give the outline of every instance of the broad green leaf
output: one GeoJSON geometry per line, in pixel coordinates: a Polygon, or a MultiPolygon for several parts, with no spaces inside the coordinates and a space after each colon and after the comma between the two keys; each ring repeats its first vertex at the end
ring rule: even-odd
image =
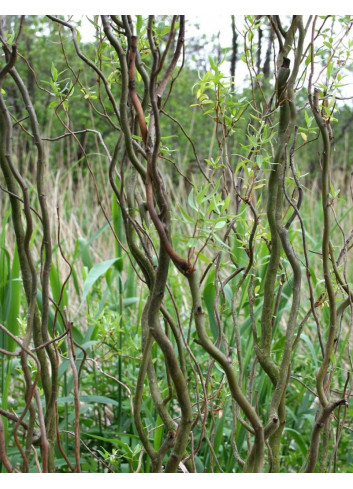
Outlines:
{"type": "Polygon", "coordinates": [[[56,82],[58,78],[58,72],[54,64],[55,63],[52,63],[51,68],[51,73],[53,81],[56,82]]]}
{"type": "Polygon", "coordinates": [[[285,428],[285,432],[286,432],[294,439],[303,455],[305,456],[307,453],[307,444],[304,439],[302,435],[297,431],[291,428],[285,428]]]}
{"type": "Polygon", "coordinates": [[[312,359],[314,360],[316,370],[318,367],[318,362],[317,355],[316,351],[312,342],[308,337],[308,336],[303,333],[301,333],[301,339],[305,342],[309,349],[311,354],[312,359]]]}
{"type": "Polygon", "coordinates": [[[157,452],[158,451],[162,443],[163,432],[163,422],[159,415],[158,414],[156,422],[156,426],[162,425],[158,428],[154,430],[154,448],[157,452]]]}
{"type": "Polygon", "coordinates": [[[217,454],[218,452],[222,441],[223,435],[224,423],[225,415],[224,417],[225,411],[224,409],[221,415],[221,418],[217,420],[216,426],[216,430],[214,440],[214,449],[217,454]]]}
{"type": "MultiPolygon", "coordinates": [[[[20,277],[20,265],[18,253],[16,244],[15,248],[11,271],[11,292],[9,308],[6,321],[7,328],[17,337],[19,333],[19,325],[17,319],[20,313],[21,295],[22,285],[22,281],[20,277]]],[[[16,343],[10,338],[8,338],[8,347],[9,351],[15,351],[16,343]]]]}
{"type": "MultiPolygon", "coordinates": [[[[80,401],[84,403],[89,403],[110,404],[115,406],[119,406],[119,404],[116,400],[109,398],[105,396],[89,395],[81,395],[80,397],[80,401]]],[[[67,403],[72,404],[74,401],[74,396],[65,396],[67,397],[62,397],[58,398],[58,404],[63,404],[67,403]]]]}
{"type": "Polygon", "coordinates": [[[138,36],[140,32],[143,24],[142,15],[136,15],[136,30],[138,36]]]}
{"type": "Polygon", "coordinates": [[[79,238],[78,240],[80,256],[83,264],[89,270],[93,267],[93,263],[90,254],[89,247],[89,243],[83,238],[79,238]]]}
{"type": "MultiPolygon", "coordinates": [[[[206,285],[203,291],[203,297],[209,316],[211,330],[214,340],[218,339],[219,332],[218,327],[216,321],[214,309],[214,301],[216,294],[215,285],[211,282],[206,285]]],[[[214,275],[212,272],[210,275],[214,275]]]]}
{"type": "Polygon", "coordinates": [[[96,281],[106,273],[109,269],[119,258],[114,258],[109,260],[108,260],[95,265],[92,267],[87,276],[86,280],[84,284],[82,297],[80,307],[82,306],[86,299],[92,287],[96,281]]]}

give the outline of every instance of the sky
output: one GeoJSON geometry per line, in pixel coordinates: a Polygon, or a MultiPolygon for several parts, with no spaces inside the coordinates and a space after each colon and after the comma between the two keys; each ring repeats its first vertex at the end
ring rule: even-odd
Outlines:
{"type": "Polygon", "coordinates": [[[165,14],[206,15],[213,16],[221,14],[226,15],[232,14],[236,15],[251,14],[321,14],[348,14],[353,13],[352,2],[321,0],[297,0],[293,2],[287,2],[272,0],[254,0],[250,2],[242,1],[218,0],[214,2],[207,2],[203,0],[180,0],[176,3],[165,0],[135,0],[131,2],[118,2],[114,0],[102,0],[98,3],[85,0],[62,0],[58,3],[45,0],[17,0],[13,2],[1,2],[0,13],[4,15],[25,14],[32,14],[36,15],[43,14],[65,14],[86,15],[119,13],[120,14],[165,14]],[[176,6],[179,12],[174,12],[176,6]]]}

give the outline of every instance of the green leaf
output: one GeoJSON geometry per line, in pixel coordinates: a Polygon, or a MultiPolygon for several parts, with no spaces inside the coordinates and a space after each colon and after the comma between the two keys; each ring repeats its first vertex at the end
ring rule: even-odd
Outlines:
{"type": "Polygon", "coordinates": [[[202,253],[201,252],[198,254],[198,258],[202,261],[209,264],[214,262],[208,257],[202,253]]]}
{"type": "Polygon", "coordinates": [[[333,366],[336,366],[336,356],[334,352],[333,351],[330,357],[331,363],[332,361],[333,366]]]}
{"type": "MultiPolygon", "coordinates": [[[[109,398],[105,396],[87,395],[81,395],[80,398],[80,402],[87,403],[91,403],[110,404],[115,406],[119,406],[119,404],[116,400],[109,398]]],[[[58,404],[65,404],[67,403],[72,404],[74,401],[74,396],[68,396],[64,397],[58,398],[58,404]]]]}
{"type": "Polygon", "coordinates": [[[224,202],[223,203],[221,210],[221,214],[222,213],[228,208],[231,201],[231,195],[229,194],[226,198],[224,202]]]}
{"type": "Polygon", "coordinates": [[[213,60],[211,56],[209,56],[209,61],[211,68],[215,71],[217,71],[217,65],[214,59],[213,60]]]}
{"type": "Polygon", "coordinates": [[[194,189],[191,189],[191,190],[188,197],[188,203],[190,207],[196,211],[200,210],[197,208],[194,198],[194,189]]]}
{"type": "Polygon", "coordinates": [[[305,114],[304,112],[306,124],[308,128],[311,127],[312,122],[313,118],[311,117],[309,117],[309,116],[306,110],[305,109],[305,114]]]}
{"type": "Polygon", "coordinates": [[[95,435],[88,433],[82,433],[82,435],[84,435],[90,438],[92,438],[110,443],[113,445],[118,446],[124,449],[124,456],[125,456],[129,459],[131,459],[132,451],[130,447],[127,443],[125,443],[118,439],[114,438],[109,438],[97,435],[95,435]]]}
{"type": "MultiPolygon", "coordinates": [[[[214,340],[218,339],[219,333],[218,326],[217,326],[215,314],[214,309],[214,300],[216,296],[216,292],[215,288],[214,283],[210,282],[205,287],[203,293],[203,297],[208,313],[209,317],[209,321],[211,330],[214,340]]],[[[209,275],[214,276],[214,271],[209,275]]]]}
{"type": "Polygon", "coordinates": [[[51,73],[53,81],[56,82],[58,78],[58,72],[54,64],[55,63],[52,63],[51,68],[51,73]]]}
{"type": "Polygon", "coordinates": [[[106,273],[109,269],[119,258],[114,258],[100,263],[92,267],[87,276],[86,280],[84,284],[82,297],[81,302],[79,308],[81,308],[87,297],[87,296],[95,282],[106,273]]]}
{"type": "Polygon", "coordinates": [[[215,229],[221,229],[226,225],[226,221],[223,220],[218,222],[215,225],[215,229]]]}
{"type": "MultiPolygon", "coordinates": [[[[16,244],[13,258],[11,272],[11,295],[10,300],[9,309],[7,314],[6,323],[7,328],[11,331],[13,335],[18,336],[19,332],[19,326],[17,318],[19,317],[20,313],[22,283],[20,276],[20,265],[18,252],[16,244]]],[[[14,352],[17,345],[11,338],[8,338],[8,351],[14,352]]]]}
{"type": "Polygon", "coordinates": [[[224,421],[225,416],[224,415],[225,410],[223,410],[221,418],[217,420],[216,426],[216,430],[214,440],[214,447],[215,453],[218,453],[222,440],[223,437],[224,421]]]}
{"type": "Polygon", "coordinates": [[[318,367],[318,363],[317,354],[315,350],[314,346],[312,342],[309,338],[308,336],[303,333],[301,335],[301,339],[306,343],[310,351],[312,359],[314,360],[316,370],[318,367]]]}
{"type": "Polygon", "coordinates": [[[158,414],[156,422],[156,426],[162,425],[158,428],[154,430],[154,448],[157,452],[158,451],[162,443],[163,430],[163,422],[159,415],[158,414]]]}
{"type": "Polygon", "coordinates": [[[124,306],[128,306],[136,303],[139,301],[139,297],[131,297],[127,298],[124,298],[123,301],[124,306]]]}
{"type": "Polygon", "coordinates": [[[333,67],[333,62],[331,62],[327,67],[327,78],[329,79],[331,76],[332,71],[333,67]]]}
{"type": "MultiPolygon", "coordinates": [[[[81,259],[84,266],[88,268],[89,271],[93,266],[93,263],[90,255],[89,246],[90,243],[84,238],[79,238],[77,242],[79,246],[79,250],[81,259]]],[[[92,241],[93,240],[89,241],[92,242],[92,241]]]]}
{"type": "Polygon", "coordinates": [[[285,432],[286,432],[294,439],[303,455],[305,456],[307,453],[307,445],[302,435],[297,431],[291,428],[285,428],[285,432]]]}
{"type": "Polygon", "coordinates": [[[136,15],[136,30],[138,36],[140,32],[143,25],[142,15],[136,15]]]}
{"type": "MultiPolygon", "coordinates": [[[[195,223],[195,220],[190,217],[187,213],[183,207],[184,206],[179,205],[178,208],[180,211],[185,220],[193,224],[195,223]]],[[[180,220],[180,217],[179,218],[180,220]]]]}

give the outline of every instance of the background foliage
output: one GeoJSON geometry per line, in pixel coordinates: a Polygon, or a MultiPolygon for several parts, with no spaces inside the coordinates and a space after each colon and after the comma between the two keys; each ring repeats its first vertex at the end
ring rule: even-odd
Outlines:
{"type": "Polygon", "coordinates": [[[88,43],[80,39],[80,22],[68,17],[3,16],[0,37],[4,53],[1,60],[0,293],[1,401],[0,450],[2,471],[150,472],[154,471],[225,472],[259,471],[274,472],[352,472],[352,339],[352,149],[349,136],[352,119],[352,16],[252,16],[224,18],[224,27],[233,34],[232,46],[219,45],[219,37],[206,36],[191,28],[194,19],[186,19],[186,36],[183,16],[136,16],[90,17],[96,36],[88,43]],[[145,196],[152,187],[152,202],[145,196]],[[134,35],[138,44],[134,59],[134,35]],[[153,220],[151,204],[158,212],[153,220]],[[144,136],[142,119],[149,131],[144,136]]]}

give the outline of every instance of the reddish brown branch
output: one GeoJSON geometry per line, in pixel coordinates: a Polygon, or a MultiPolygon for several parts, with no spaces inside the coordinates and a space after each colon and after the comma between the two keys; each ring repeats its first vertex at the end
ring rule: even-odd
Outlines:
{"type": "Polygon", "coordinates": [[[164,76],[159,86],[157,96],[161,98],[166,86],[169,79],[172,74],[175,67],[182,51],[184,45],[185,25],[185,18],[182,14],[180,17],[180,26],[177,44],[172,60],[164,75],[164,76]]]}
{"type": "Polygon", "coordinates": [[[186,261],[176,253],[168,239],[164,226],[157,213],[154,206],[153,199],[153,187],[150,172],[149,164],[147,165],[146,184],[146,205],[149,212],[151,218],[156,228],[160,238],[161,243],[165,250],[168,254],[179,271],[185,275],[189,275],[193,273],[194,269],[190,261],[186,261]]]}
{"type": "Polygon", "coordinates": [[[142,106],[138,97],[136,89],[135,72],[136,58],[137,46],[137,42],[138,38],[135,36],[131,36],[131,44],[129,52],[128,70],[129,84],[129,91],[131,99],[137,114],[140,129],[142,137],[145,147],[147,143],[147,127],[142,106]]]}
{"type": "MultiPolygon", "coordinates": [[[[194,269],[190,261],[187,261],[178,255],[172,246],[167,236],[165,228],[163,223],[158,215],[154,206],[153,191],[153,184],[151,174],[150,162],[147,163],[146,184],[146,205],[151,218],[157,230],[162,245],[180,272],[185,275],[189,275],[193,273],[194,269]]],[[[128,68],[129,84],[129,89],[130,97],[137,114],[141,135],[145,146],[147,149],[147,127],[143,109],[137,94],[135,78],[135,70],[137,46],[137,36],[131,36],[131,44],[129,52],[129,64],[128,68]]],[[[166,75],[170,76],[171,68],[175,66],[178,57],[180,53],[183,42],[183,30],[179,37],[178,48],[168,69],[163,81],[166,79],[166,75]]]]}

